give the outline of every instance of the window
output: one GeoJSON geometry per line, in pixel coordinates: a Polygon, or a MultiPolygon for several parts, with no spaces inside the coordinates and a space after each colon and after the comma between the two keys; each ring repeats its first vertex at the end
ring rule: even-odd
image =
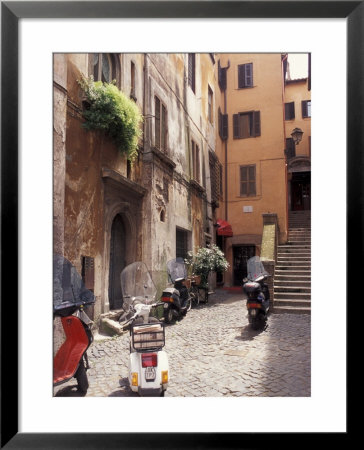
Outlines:
{"type": "Polygon", "coordinates": [[[188,84],[191,88],[194,93],[195,93],[195,55],[194,53],[190,53],[189,55],[188,53],[188,84]]]}
{"type": "Polygon", "coordinates": [[[218,114],[218,121],[219,131],[219,135],[222,140],[226,140],[228,137],[228,115],[226,114],[222,114],[220,109],[219,107],[218,114]]]}
{"type": "Polygon", "coordinates": [[[208,119],[210,123],[213,123],[213,92],[210,87],[209,85],[208,88],[208,119]]]}
{"type": "Polygon", "coordinates": [[[238,65],[238,88],[254,87],[253,86],[253,63],[250,63],[246,64],[238,65]]]}
{"type": "Polygon", "coordinates": [[[167,111],[165,107],[157,96],[155,96],[155,147],[164,152],[168,151],[167,150],[167,111]]]}
{"type": "Polygon", "coordinates": [[[310,118],[311,116],[311,100],[305,100],[307,101],[302,101],[302,118],[310,118]]]}
{"type": "Polygon", "coordinates": [[[286,141],[286,151],[287,159],[288,159],[292,158],[296,156],[295,151],[295,144],[292,138],[287,138],[286,141]]]}
{"type": "Polygon", "coordinates": [[[112,82],[115,79],[117,79],[117,73],[114,55],[105,53],[101,53],[99,54],[93,54],[91,60],[91,72],[95,81],[100,81],[108,83],[112,82]]]}
{"type": "Polygon", "coordinates": [[[246,166],[240,166],[240,196],[256,196],[256,165],[248,165],[246,166]]]}
{"type": "Polygon", "coordinates": [[[285,103],[285,120],[291,120],[295,119],[295,103],[293,102],[289,102],[291,103],[285,103]]]}
{"type": "Polygon", "coordinates": [[[192,143],[192,163],[193,175],[193,179],[199,183],[200,183],[200,154],[198,145],[192,140],[191,145],[192,143]]]}
{"type": "Polygon", "coordinates": [[[235,114],[233,116],[233,131],[235,139],[239,139],[252,137],[256,137],[261,135],[260,111],[253,111],[251,112],[247,112],[235,114]]]}
{"type": "Polygon", "coordinates": [[[177,228],[176,231],[176,258],[180,257],[185,258],[187,257],[188,247],[188,232],[184,230],[177,228]]]}
{"type": "Polygon", "coordinates": [[[131,82],[130,99],[131,97],[134,101],[138,100],[136,99],[135,90],[135,65],[132,61],[131,64],[131,74],[130,72],[131,78],[131,82]]]}

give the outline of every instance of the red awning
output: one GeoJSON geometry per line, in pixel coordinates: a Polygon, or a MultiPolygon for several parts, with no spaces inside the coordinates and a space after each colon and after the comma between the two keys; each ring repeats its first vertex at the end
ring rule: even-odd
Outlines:
{"type": "Polygon", "coordinates": [[[221,219],[218,219],[216,223],[217,225],[217,234],[220,236],[232,237],[233,235],[232,227],[231,226],[228,222],[221,219]]]}

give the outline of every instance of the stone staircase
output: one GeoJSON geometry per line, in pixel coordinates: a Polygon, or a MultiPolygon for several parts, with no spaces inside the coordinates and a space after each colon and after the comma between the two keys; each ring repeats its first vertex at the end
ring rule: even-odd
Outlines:
{"type": "Polygon", "coordinates": [[[275,269],[274,282],[274,313],[286,313],[311,314],[311,238],[310,211],[295,211],[290,213],[289,218],[289,234],[287,244],[278,246],[277,253],[277,261],[275,269]]]}

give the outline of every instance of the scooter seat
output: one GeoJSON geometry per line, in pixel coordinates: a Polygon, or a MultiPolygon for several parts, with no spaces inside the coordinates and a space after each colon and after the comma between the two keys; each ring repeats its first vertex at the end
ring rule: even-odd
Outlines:
{"type": "Polygon", "coordinates": [[[84,328],[80,319],[74,316],[68,316],[61,319],[63,328],[66,336],[66,340],[59,349],[54,358],[53,371],[53,382],[55,386],[73,377],[78,367],[79,362],[89,345],[89,340],[84,328]]]}

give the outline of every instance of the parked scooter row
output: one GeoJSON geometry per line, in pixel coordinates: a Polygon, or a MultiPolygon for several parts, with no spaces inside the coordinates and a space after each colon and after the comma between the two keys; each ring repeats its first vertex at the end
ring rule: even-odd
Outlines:
{"type": "MultiPolygon", "coordinates": [[[[167,263],[169,280],[174,286],[164,289],[160,302],[156,302],[156,289],[146,265],[142,262],[136,262],[127,266],[120,275],[124,311],[119,320],[123,327],[129,327],[130,333],[129,379],[131,390],[142,395],[158,395],[163,396],[169,381],[169,370],[167,353],[162,349],[165,345],[165,324],[183,318],[191,308],[192,302],[198,305],[198,296],[186,286],[187,272],[183,258],[178,258],[167,263]],[[163,323],[155,317],[157,307],[163,307],[163,323]]],[[[86,372],[88,368],[87,350],[93,341],[91,327],[93,323],[83,309],[96,301],[93,293],[85,288],[81,278],[72,264],[62,256],[54,255],[54,315],[61,318],[65,339],[54,357],[53,384],[57,386],[75,377],[81,394],[86,395],[89,386],[86,372]]]]}

